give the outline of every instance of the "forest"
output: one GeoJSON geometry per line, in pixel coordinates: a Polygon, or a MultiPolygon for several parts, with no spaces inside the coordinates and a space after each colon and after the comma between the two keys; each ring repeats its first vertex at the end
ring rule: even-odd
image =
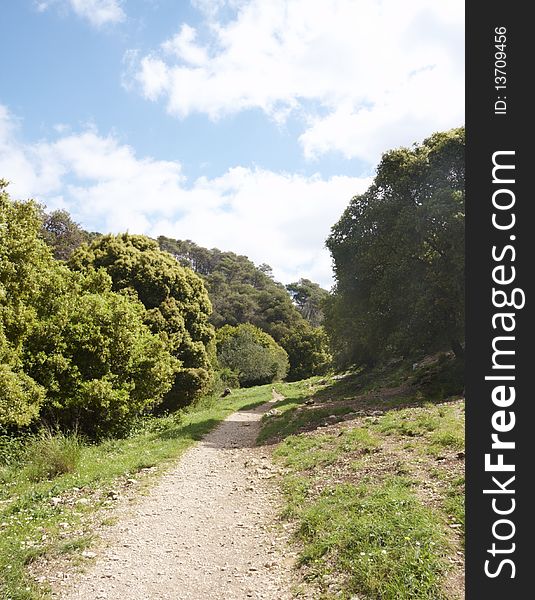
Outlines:
{"type": "MultiPolygon", "coordinates": [[[[8,181],[0,180],[0,478],[7,485],[21,468],[32,481],[50,481],[76,469],[76,461],[65,460],[67,446],[94,447],[150,430],[162,419],[183,419],[192,411],[223,402],[223,396],[256,386],[299,385],[304,379],[319,382],[331,377],[368,377],[402,365],[409,373],[427,357],[440,356],[437,369],[427,372],[422,382],[444,396],[462,393],[464,366],[464,128],[434,134],[421,143],[384,153],[371,186],[363,193],[352,198],[325,242],[331,255],[335,284],[329,291],[305,277],[286,285],[275,280],[270,267],[226,250],[204,248],[192,241],[125,233],[86,232],[65,210],[48,211],[38,200],[10,198],[8,181]],[[50,447],[51,442],[63,446],[62,460],[45,462],[36,473],[27,458],[50,447]]],[[[405,597],[386,595],[369,587],[368,598],[405,597]]],[[[285,425],[284,415],[272,425],[272,436],[285,425]]],[[[31,598],[30,593],[16,595],[11,587],[10,597],[31,598]]],[[[431,586],[429,594],[409,597],[439,597],[431,586]]]]}

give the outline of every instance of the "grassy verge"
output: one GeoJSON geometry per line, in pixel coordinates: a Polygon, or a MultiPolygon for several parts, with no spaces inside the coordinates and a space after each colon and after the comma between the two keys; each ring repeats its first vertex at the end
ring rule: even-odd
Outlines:
{"type": "Polygon", "coordinates": [[[283,487],[286,500],[284,517],[294,522],[302,547],[300,562],[304,577],[316,585],[318,599],[401,600],[451,600],[463,598],[464,466],[464,401],[458,397],[444,399],[439,392],[429,393],[430,386],[419,385],[420,373],[405,383],[398,373],[395,378],[359,378],[358,374],[338,380],[313,379],[298,383],[277,385],[277,390],[284,397],[265,418],[258,443],[275,444],[274,457],[284,469],[283,487]]]}
{"type": "Polygon", "coordinates": [[[107,510],[123,491],[147,483],[147,476],[162,471],[183,452],[232,412],[264,403],[271,398],[271,386],[264,386],[251,389],[237,391],[224,399],[206,399],[198,405],[173,416],[149,420],[127,439],[108,440],[96,445],[84,445],[77,439],[45,435],[13,451],[12,459],[4,447],[4,466],[0,466],[0,597],[4,600],[39,600],[49,597],[47,589],[30,575],[35,559],[46,560],[62,554],[74,554],[82,561],[81,552],[92,543],[95,519],[106,520],[107,510]]]}

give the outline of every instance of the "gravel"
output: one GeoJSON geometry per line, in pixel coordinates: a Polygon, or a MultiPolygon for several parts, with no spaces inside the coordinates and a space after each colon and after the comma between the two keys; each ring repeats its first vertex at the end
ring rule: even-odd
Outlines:
{"type": "Polygon", "coordinates": [[[133,507],[119,509],[119,521],[103,531],[104,544],[97,548],[92,563],[84,573],[72,576],[53,594],[63,600],[119,599],[124,600],[227,600],[249,599],[284,600],[292,598],[291,588],[295,581],[293,571],[295,553],[290,544],[288,528],[276,523],[281,501],[275,482],[276,472],[265,449],[254,446],[262,414],[270,409],[270,403],[252,410],[237,412],[229,417],[197,445],[185,453],[178,464],[162,478],[146,497],[142,497],[133,507]]]}

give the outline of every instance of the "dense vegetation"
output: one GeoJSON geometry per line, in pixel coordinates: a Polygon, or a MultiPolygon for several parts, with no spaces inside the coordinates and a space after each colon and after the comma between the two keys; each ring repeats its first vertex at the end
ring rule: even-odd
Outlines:
{"type": "Polygon", "coordinates": [[[247,387],[264,384],[284,379],[288,371],[288,356],[285,350],[268,334],[251,324],[242,324],[235,327],[226,325],[219,329],[217,333],[217,355],[220,366],[230,371],[230,379],[237,380],[240,386],[247,387]]]}
{"type": "Polygon", "coordinates": [[[145,309],[137,297],[112,291],[112,279],[102,270],[75,272],[53,258],[51,250],[40,236],[41,222],[39,207],[34,202],[11,202],[3,184],[0,193],[0,376],[3,392],[0,398],[0,426],[12,428],[28,425],[37,419],[69,429],[78,428],[88,434],[119,433],[127,429],[134,418],[159,402],[170,388],[181,364],[169,351],[163,338],[152,333],[145,321],[145,309]]]}
{"type": "Polygon", "coordinates": [[[189,241],[175,240],[161,236],[157,239],[161,248],[170,253],[183,265],[192,269],[202,277],[207,287],[213,308],[210,320],[217,328],[229,325],[252,324],[268,334],[287,351],[290,366],[288,376],[292,380],[325,373],[331,362],[328,339],[322,327],[323,317],[323,304],[329,293],[316,283],[306,279],[284,286],[273,279],[271,269],[266,263],[257,267],[247,257],[215,249],[209,250],[189,241]]]}
{"type": "Polygon", "coordinates": [[[339,221],[332,229],[327,245],[332,254],[336,285],[326,309],[326,327],[335,344],[337,361],[340,365],[369,364],[396,356],[418,356],[449,347],[462,359],[464,335],[464,129],[455,129],[448,132],[435,134],[421,144],[408,149],[402,148],[386,153],[379,164],[374,182],[364,194],[354,197],[339,221]]]}

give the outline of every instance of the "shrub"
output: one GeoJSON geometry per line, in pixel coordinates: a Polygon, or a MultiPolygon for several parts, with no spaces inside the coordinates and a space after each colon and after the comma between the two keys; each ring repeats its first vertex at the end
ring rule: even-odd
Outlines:
{"type": "Polygon", "coordinates": [[[304,379],[316,375],[321,375],[325,373],[331,365],[332,357],[329,351],[329,341],[323,327],[313,327],[307,321],[303,321],[290,331],[290,333],[281,340],[281,344],[288,353],[290,365],[289,380],[294,381],[304,379]]]}
{"type": "Polygon", "coordinates": [[[44,398],[44,389],[40,386],[31,378],[22,372],[12,371],[8,365],[4,364],[0,364],[0,426],[13,426],[20,427],[28,425],[38,416],[40,406],[44,398]]]}
{"type": "Polygon", "coordinates": [[[77,293],[65,298],[57,310],[48,320],[40,322],[28,338],[25,349],[28,373],[48,391],[43,406],[43,417],[67,430],[75,426],[90,437],[100,437],[111,434],[120,435],[128,431],[135,418],[159,402],[171,387],[179,362],[166,351],[164,342],[154,335],[143,322],[144,307],[137,300],[107,290],[99,293],[77,293]]]}
{"type": "Polygon", "coordinates": [[[237,372],[240,385],[246,387],[264,384],[283,379],[286,375],[289,367],[287,352],[275,342],[271,336],[251,324],[243,324],[236,327],[227,325],[217,331],[217,356],[221,367],[237,372]]]}
{"type": "Polygon", "coordinates": [[[170,410],[192,402],[206,391],[212,372],[209,357],[208,348],[213,341],[214,331],[208,320],[211,312],[211,304],[202,279],[189,269],[183,267],[169,253],[161,251],[155,241],[143,235],[122,234],[101,236],[89,245],[82,246],[74,252],[69,261],[71,268],[87,274],[103,269],[112,278],[112,290],[138,298],[146,309],[143,319],[153,333],[159,336],[164,342],[168,351],[179,361],[176,377],[165,403],[170,410]]]}

